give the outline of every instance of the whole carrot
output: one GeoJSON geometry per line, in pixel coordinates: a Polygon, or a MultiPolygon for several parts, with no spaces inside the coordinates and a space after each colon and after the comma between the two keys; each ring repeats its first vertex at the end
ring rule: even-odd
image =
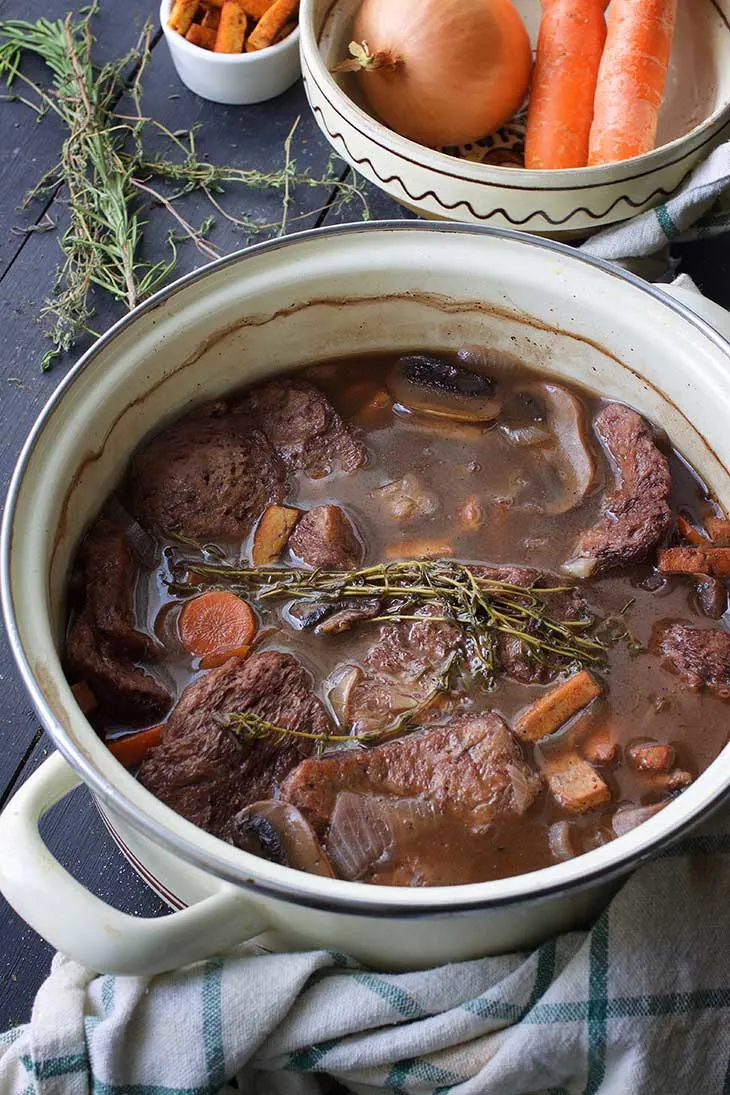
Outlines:
{"type": "Polygon", "coordinates": [[[659,114],[663,99],[676,19],[677,0],[613,0],[608,15],[608,34],[597,82],[593,123],[590,136],[589,164],[594,165],[621,161],[651,151],[655,145],[659,114]]]}
{"type": "Polygon", "coordinates": [[[542,0],[543,13],[531,86],[525,149],[525,167],[535,170],[577,168],[587,166],[596,82],[606,36],[605,10],[609,0],[542,0]]]}

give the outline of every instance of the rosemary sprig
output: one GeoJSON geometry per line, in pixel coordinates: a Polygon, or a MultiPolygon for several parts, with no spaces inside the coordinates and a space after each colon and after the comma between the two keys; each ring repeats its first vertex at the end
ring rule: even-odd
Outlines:
{"type": "Polygon", "coordinates": [[[388,726],[358,733],[351,731],[347,733],[331,735],[284,727],[271,723],[253,711],[233,712],[227,717],[225,725],[239,735],[249,740],[270,740],[277,745],[289,737],[316,742],[323,747],[332,743],[359,742],[365,744],[375,744],[387,739],[401,735],[410,725],[418,722],[440,697],[448,693],[452,671],[459,660],[458,652],[452,652],[435,680],[434,685],[422,701],[403,712],[388,726]]]}
{"type": "Polygon", "coordinates": [[[53,346],[43,357],[42,368],[47,368],[57,356],[71,348],[83,331],[94,335],[92,291],[99,288],[129,309],[166,283],[177,263],[176,245],[180,238],[191,240],[206,259],[218,257],[222,252],[206,238],[214,219],[208,216],[197,229],[174,206],[181,195],[197,190],[205,195],[212,209],[249,235],[274,229],[281,235],[287,230],[293,191],[298,187],[319,188],[336,206],[359,202],[363,219],[370,216],[361,182],[338,177],[333,156],[321,179],[298,170],[291,149],[297,121],[285,141],[283,168],[269,173],[203,161],[197,153],[195,130],[179,135],[141,112],[142,77],[150,56],[151,25],[146,27],[136,47],[118,59],[100,67],[93,63],[90,22],[99,5],[94,2],[76,21],[70,12],[64,20],[0,20],[0,75],[12,93],[6,97],[22,103],[40,116],[53,111],[61,120],[67,132],[57,164],[40,179],[27,196],[25,205],[38,198],[63,200],[68,204],[70,223],[59,241],[64,258],[51,296],[40,312],[53,346]],[[277,191],[282,195],[281,219],[276,225],[261,225],[226,212],[218,197],[226,184],[277,191]],[[141,213],[143,199],[165,208],[183,235],[169,232],[169,258],[152,263],[144,262],[138,254],[145,222],[141,213]],[[24,53],[40,56],[51,72],[50,86],[40,86],[19,69],[24,53]],[[173,156],[153,155],[146,148],[147,135],[163,136],[173,156]],[[165,196],[151,184],[156,179],[179,186],[177,193],[165,196]],[[125,92],[131,100],[131,113],[118,113],[115,107],[125,92]],[[14,90],[21,83],[34,95],[32,99],[14,90]]]}
{"type": "Polygon", "coordinates": [[[372,566],[354,571],[336,571],[271,568],[242,568],[224,563],[195,563],[196,574],[221,582],[228,582],[245,594],[263,600],[287,598],[336,604],[343,599],[379,598],[383,608],[376,620],[408,620],[425,607],[434,610],[434,617],[419,615],[418,620],[441,619],[460,626],[471,662],[489,685],[493,684],[498,668],[496,641],[500,635],[518,639],[526,657],[560,667],[596,665],[605,659],[605,645],[591,633],[594,619],[559,619],[549,612],[550,598],[569,592],[570,587],[526,588],[479,575],[479,570],[451,560],[410,560],[372,566]]]}

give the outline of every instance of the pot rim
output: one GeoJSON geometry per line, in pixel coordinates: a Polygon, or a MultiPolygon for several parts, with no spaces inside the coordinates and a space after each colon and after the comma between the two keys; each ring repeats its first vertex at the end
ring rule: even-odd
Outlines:
{"type": "Polygon", "coordinates": [[[86,351],[59,384],[40,413],[18,457],[8,491],[0,533],[0,590],[4,620],[12,655],[35,710],[56,747],[98,799],[148,839],[201,870],[257,894],[308,907],[364,916],[422,918],[469,912],[474,913],[569,892],[629,871],[697,822],[719,804],[730,788],[730,769],[724,779],[715,774],[720,758],[716,759],[691,786],[653,818],[606,845],[562,863],[508,878],[464,885],[410,890],[319,878],[265,862],[206,834],[165,806],[171,824],[163,826],[129,799],[112,780],[102,774],[63,728],[47,700],[20,639],[11,592],[10,563],[15,512],[29,462],[38,441],[52,415],[81,374],[132,324],[189,285],[203,280],[214,271],[319,238],[362,233],[410,232],[477,235],[505,240],[585,263],[649,296],[695,328],[729,358],[730,343],[704,319],[648,282],[609,262],[582,253],[562,243],[504,229],[453,222],[388,220],[338,225],[304,231],[253,245],[207,264],[172,282],[119,320],[86,351]],[[236,856],[240,869],[196,843],[196,832],[236,856]]]}

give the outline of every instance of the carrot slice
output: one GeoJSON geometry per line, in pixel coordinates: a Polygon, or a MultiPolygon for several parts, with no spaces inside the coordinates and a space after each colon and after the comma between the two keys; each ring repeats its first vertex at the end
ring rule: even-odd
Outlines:
{"type": "Polygon", "coordinates": [[[248,648],[257,630],[256,618],[248,603],[229,591],[211,591],[187,601],[181,610],[178,622],[178,630],[181,642],[189,653],[207,659],[214,657],[226,660],[242,648],[248,648]]]}
{"type": "Polygon", "coordinates": [[[708,552],[700,548],[679,546],[662,550],[659,554],[658,561],[658,569],[663,574],[695,574],[708,572],[708,552]]]}
{"type": "Polygon", "coordinates": [[[149,751],[160,743],[164,724],[160,724],[134,734],[108,742],[108,748],[115,758],[127,768],[134,768],[139,766],[149,751]]]}
{"type": "Polygon", "coordinates": [[[560,682],[541,696],[524,711],[515,722],[514,733],[524,741],[533,742],[539,741],[557,730],[571,717],[602,693],[603,687],[587,670],[583,670],[560,682]]]}
{"type": "Polygon", "coordinates": [[[681,515],[677,516],[677,529],[682,538],[692,545],[701,547],[704,546],[709,546],[707,538],[700,533],[689,520],[681,515]]]}
{"type": "Polygon", "coordinates": [[[730,548],[711,548],[706,553],[710,566],[710,573],[716,577],[723,578],[730,576],[730,548]]]}
{"type": "Polygon", "coordinates": [[[663,100],[676,20],[677,0],[613,0],[609,9],[607,39],[598,75],[589,148],[588,165],[606,164],[625,160],[651,151],[655,146],[659,114],[663,100]]]}
{"type": "Polygon", "coordinates": [[[730,520],[720,518],[713,516],[705,518],[704,524],[710,538],[716,546],[722,547],[726,547],[730,546],[730,520]]]}
{"type": "Polygon", "coordinates": [[[71,686],[71,690],[78,705],[81,711],[85,715],[89,715],[97,708],[98,704],[97,700],[90,686],[85,681],[81,681],[71,686]]]}
{"type": "Polygon", "coordinates": [[[606,36],[605,10],[608,0],[542,0],[543,13],[531,86],[525,146],[525,166],[532,170],[579,168],[587,165],[596,84],[606,36]]]}

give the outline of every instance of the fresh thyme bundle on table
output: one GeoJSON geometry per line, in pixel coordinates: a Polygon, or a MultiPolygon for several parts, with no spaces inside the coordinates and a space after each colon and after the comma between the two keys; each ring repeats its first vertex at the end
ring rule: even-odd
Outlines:
{"type": "Polygon", "coordinates": [[[41,312],[53,345],[41,360],[44,368],[74,345],[81,332],[98,333],[91,328],[93,288],[102,289],[130,309],[165,283],[176,267],[176,240],[189,237],[207,258],[218,258],[221,252],[205,237],[217,212],[251,235],[263,229],[249,219],[236,217],[222,207],[220,195],[225,184],[239,184],[252,190],[278,190],[283,198],[280,223],[263,227],[285,234],[293,190],[299,186],[323,190],[324,203],[333,196],[337,206],[357,201],[364,219],[368,218],[367,203],[358,181],[339,180],[332,157],[320,178],[298,168],[292,154],[293,127],[284,143],[282,169],[270,173],[204,161],[197,154],[194,128],[181,136],[141,111],[142,78],[150,57],[151,26],[147,26],[137,46],[113,62],[98,67],[92,60],[93,38],[90,23],[99,6],[94,4],[75,20],[71,12],[64,20],[0,21],[0,73],[14,97],[41,115],[54,111],[68,130],[56,165],[38,181],[25,199],[25,207],[35,198],[52,196],[67,201],[71,220],[59,243],[64,257],[53,293],[41,312]],[[167,258],[151,264],[141,260],[138,253],[144,224],[139,211],[145,198],[164,206],[176,225],[168,235],[170,252],[167,258]],[[175,198],[195,190],[205,194],[212,212],[198,229],[191,225],[175,207],[175,198]],[[51,70],[51,85],[43,88],[19,70],[24,53],[37,54],[51,70]],[[170,146],[171,158],[147,152],[145,137],[151,133],[163,136],[170,146]],[[170,196],[163,196],[153,185],[161,180],[178,189],[170,196]],[[130,113],[119,113],[117,105],[126,94],[130,113]],[[34,100],[19,94],[20,84],[31,90],[34,100]]]}

